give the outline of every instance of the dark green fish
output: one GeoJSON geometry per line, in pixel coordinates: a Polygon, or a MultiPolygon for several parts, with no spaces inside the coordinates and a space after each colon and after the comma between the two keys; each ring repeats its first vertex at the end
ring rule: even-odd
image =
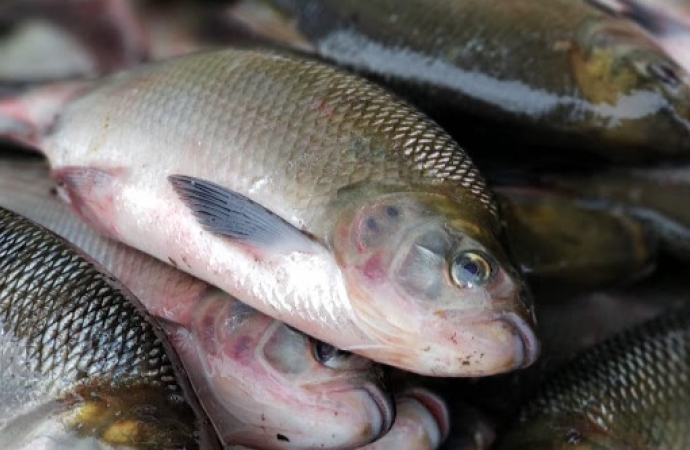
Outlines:
{"type": "MultiPolygon", "coordinates": [[[[663,53],[638,29],[626,20],[613,18],[580,0],[518,0],[499,2],[479,0],[284,0],[255,1],[244,0],[229,7],[229,14],[258,33],[368,75],[414,100],[448,129],[457,129],[458,139],[472,132],[473,126],[457,114],[480,117],[507,125],[522,139],[534,143],[551,145],[555,143],[579,151],[596,151],[611,159],[638,160],[667,156],[690,155],[690,79],[687,73],[663,53]]],[[[504,152],[506,157],[525,158],[525,152],[504,152]]],[[[515,146],[515,141],[507,141],[512,150],[515,146]]],[[[490,132],[495,139],[495,125],[490,132]]]]}
{"type": "Polygon", "coordinates": [[[609,449],[652,449],[659,450],[690,448],[690,307],[679,310],[673,310],[658,318],[626,331],[588,350],[561,370],[543,386],[538,394],[522,411],[518,422],[499,448],[506,450],[529,449],[609,449]]]}
{"type": "Polygon", "coordinates": [[[574,289],[586,289],[630,282],[650,273],[654,267],[657,248],[655,236],[640,220],[615,208],[611,208],[598,202],[589,202],[581,198],[533,188],[498,188],[497,193],[502,205],[502,212],[506,223],[507,235],[514,258],[534,288],[556,288],[561,295],[565,286],[574,289]]]}
{"type": "Polygon", "coordinates": [[[610,209],[615,207],[639,220],[653,233],[658,237],[661,250],[683,261],[690,261],[690,209],[687,204],[690,197],[690,166],[673,166],[642,169],[634,169],[607,171],[588,176],[575,176],[563,177],[549,176],[544,178],[548,184],[569,193],[600,201],[603,207],[610,209]]]}
{"type": "Polygon", "coordinates": [[[160,331],[144,315],[144,310],[111,276],[104,273],[63,240],[45,229],[10,211],[0,208],[0,449],[69,448],[186,449],[197,448],[194,412],[185,399],[185,392],[176,375],[177,364],[159,337],[160,331]]]}

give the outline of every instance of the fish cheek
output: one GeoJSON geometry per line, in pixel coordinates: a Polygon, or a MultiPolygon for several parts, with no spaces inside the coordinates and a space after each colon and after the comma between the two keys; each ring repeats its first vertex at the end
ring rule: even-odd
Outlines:
{"type": "Polygon", "coordinates": [[[274,372],[283,375],[296,376],[309,370],[314,365],[314,361],[311,355],[309,339],[304,335],[294,331],[282,324],[275,328],[270,337],[266,341],[262,349],[262,357],[270,366],[274,372]]]}
{"type": "Polygon", "coordinates": [[[413,244],[410,250],[402,259],[401,263],[397,267],[395,273],[395,282],[406,294],[412,298],[428,301],[438,300],[447,291],[448,283],[448,278],[444,275],[447,270],[447,264],[443,253],[439,253],[427,247],[417,244],[413,244]]]}

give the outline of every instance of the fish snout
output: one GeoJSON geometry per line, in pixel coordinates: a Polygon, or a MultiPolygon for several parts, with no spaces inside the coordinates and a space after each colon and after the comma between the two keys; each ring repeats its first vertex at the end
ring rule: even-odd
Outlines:
{"type": "Polygon", "coordinates": [[[532,314],[524,314],[508,313],[502,319],[511,330],[515,334],[519,337],[519,350],[516,350],[516,368],[524,368],[529,366],[537,360],[540,353],[540,343],[536,335],[534,324],[536,323],[532,318],[532,314]]]}
{"type": "Polygon", "coordinates": [[[367,413],[372,429],[372,441],[375,440],[389,432],[393,425],[396,415],[396,408],[391,396],[384,388],[382,384],[371,382],[366,382],[360,389],[368,395],[370,404],[367,408],[367,413]]]}

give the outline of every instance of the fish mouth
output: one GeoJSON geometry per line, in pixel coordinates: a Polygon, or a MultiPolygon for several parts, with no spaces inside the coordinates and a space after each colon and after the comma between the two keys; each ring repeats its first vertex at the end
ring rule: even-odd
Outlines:
{"type": "Polygon", "coordinates": [[[520,364],[518,364],[516,368],[524,368],[529,366],[537,360],[540,353],[540,343],[533,328],[527,320],[516,314],[512,313],[506,315],[501,319],[513,330],[520,336],[521,350],[520,364]]]}
{"type": "Polygon", "coordinates": [[[402,396],[410,398],[418,402],[429,411],[438,425],[440,433],[440,442],[443,442],[448,437],[450,429],[450,419],[449,412],[444,402],[438,397],[425,389],[415,388],[404,391],[402,396]]]}
{"type": "Polygon", "coordinates": [[[390,395],[384,392],[380,387],[373,383],[367,383],[359,389],[363,390],[368,395],[378,411],[378,415],[380,419],[379,429],[372,440],[372,442],[390,431],[394,422],[396,414],[395,405],[392,401],[390,395]]]}

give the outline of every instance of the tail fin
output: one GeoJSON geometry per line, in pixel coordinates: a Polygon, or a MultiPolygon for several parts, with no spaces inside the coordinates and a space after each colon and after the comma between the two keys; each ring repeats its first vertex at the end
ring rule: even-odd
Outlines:
{"type": "Polygon", "coordinates": [[[36,151],[41,151],[41,139],[54,126],[58,113],[68,102],[90,86],[90,82],[86,80],[75,80],[47,82],[27,82],[5,81],[0,80],[0,139],[6,140],[20,144],[36,151]]]}

